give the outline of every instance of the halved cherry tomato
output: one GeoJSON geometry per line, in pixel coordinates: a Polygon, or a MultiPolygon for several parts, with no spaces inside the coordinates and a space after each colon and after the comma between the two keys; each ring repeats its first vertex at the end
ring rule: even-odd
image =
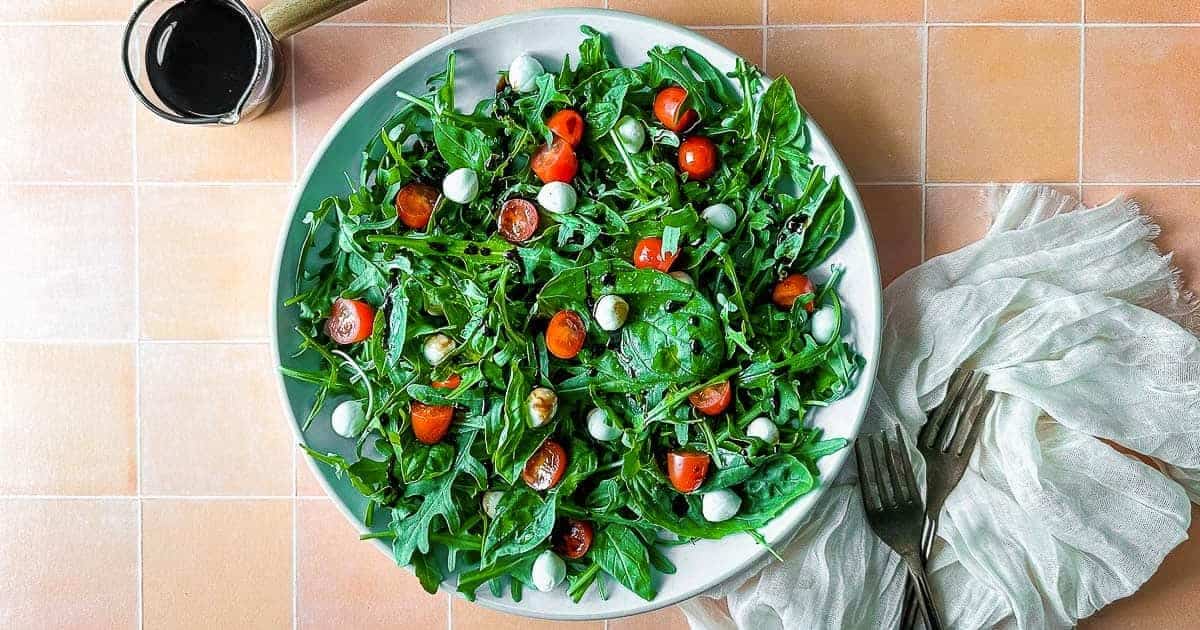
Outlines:
{"type": "Polygon", "coordinates": [[[656,269],[663,272],[668,272],[679,253],[678,248],[674,253],[664,254],[662,250],[662,240],[657,237],[648,237],[640,240],[635,247],[633,254],[633,262],[636,268],[643,269],[656,269]]]}
{"type": "Polygon", "coordinates": [[[710,461],[709,455],[694,451],[684,450],[682,451],[669,451],[666,460],[668,477],[675,489],[682,493],[689,493],[694,491],[702,485],[706,478],[710,461]]]}
{"type": "Polygon", "coordinates": [[[727,381],[711,385],[689,395],[689,400],[696,409],[705,415],[712,416],[718,415],[727,409],[732,399],[732,387],[730,381],[727,381]]]}
{"type": "Polygon", "coordinates": [[[424,229],[428,223],[439,196],[437,189],[429,185],[417,182],[413,182],[406,185],[399,190],[394,201],[399,220],[408,227],[414,229],[424,229]]]}
{"type": "MultiPolygon", "coordinates": [[[[785,309],[790,309],[799,297],[815,293],[815,288],[811,281],[804,274],[791,274],[776,284],[773,290],[772,299],[775,304],[785,309]]],[[[806,310],[811,313],[816,309],[813,301],[809,301],[805,306],[806,310]]]]}
{"type": "Polygon", "coordinates": [[[546,344],[548,352],[561,359],[570,359],[576,357],[584,344],[586,337],[586,327],[581,317],[572,310],[561,310],[552,317],[546,331],[546,344]]]}
{"type": "Polygon", "coordinates": [[[461,377],[457,374],[451,374],[450,376],[443,380],[431,382],[432,387],[447,389],[456,389],[462,381],[461,377]]]}
{"type": "Polygon", "coordinates": [[[585,125],[584,119],[577,111],[570,109],[564,109],[557,112],[547,121],[547,125],[554,134],[567,142],[574,148],[582,142],[585,125]]]}
{"type": "Polygon", "coordinates": [[[334,342],[343,345],[355,343],[362,341],[369,337],[373,328],[375,311],[366,301],[343,298],[337,298],[332,305],[331,314],[325,325],[325,332],[334,342]]]}
{"type": "Polygon", "coordinates": [[[593,527],[590,522],[568,518],[560,522],[553,532],[553,547],[561,555],[569,559],[578,559],[584,556],[590,548],[594,535],[593,527]]]}
{"type": "Polygon", "coordinates": [[[533,156],[531,162],[531,168],[543,183],[557,181],[570,183],[578,171],[578,161],[571,145],[560,138],[555,138],[551,144],[543,145],[533,156]]]}
{"type": "Polygon", "coordinates": [[[440,442],[449,430],[454,414],[453,406],[427,405],[419,402],[413,401],[410,406],[413,433],[417,440],[425,444],[430,445],[440,442]]]}
{"type": "Polygon", "coordinates": [[[678,155],[678,162],[680,169],[687,173],[692,180],[705,180],[715,172],[717,163],[717,150],[715,144],[705,136],[691,136],[681,142],[678,155]]]}
{"type": "Polygon", "coordinates": [[[563,447],[553,440],[547,440],[532,454],[525,464],[522,474],[522,478],[529,487],[538,491],[548,490],[558,484],[564,474],[567,467],[567,455],[563,447]]]}
{"type": "Polygon", "coordinates": [[[518,198],[512,198],[503,203],[498,218],[498,230],[505,239],[511,242],[521,243],[530,239],[536,231],[540,220],[536,208],[533,203],[527,200],[518,198]]]}
{"type": "Polygon", "coordinates": [[[654,105],[654,112],[657,119],[668,129],[675,132],[679,132],[689,128],[698,120],[698,114],[694,109],[682,106],[688,95],[684,88],[677,86],[672,86],[659,91],[655,98],[654,105]]]}

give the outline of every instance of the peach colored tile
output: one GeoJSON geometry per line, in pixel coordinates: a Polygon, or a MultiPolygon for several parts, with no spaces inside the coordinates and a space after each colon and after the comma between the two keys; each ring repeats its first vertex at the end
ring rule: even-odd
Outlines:
{"type": "Polygon", "coordinates": [[[608,8],[645,15],[681,25],[697,25],[704,26],[758,24],[762,23],[762,2],[731,2],[727,0],[609,0],[608,8]]]}
{"type": "Polygon", "coordinates": [[[787,76],[795,88],[798,100],[828,135],[856,179],[863,181],[916,180],[920,175],[921,75],[922,32],[919,28],[897,27],[854,27],[850,28],[774,29],[767,33],[767,67],[772,74],[787,76]]]}
{"type": "Polygon", "coordinates": [[[146,629],[170,628],[174,630],[222,628],[275,629],[292,626],[292,502],[288,500],[146,500],[143,505],[143,621],[146,629]]]}
{"type": "Polygon", "coordinates": [[[599,8],[603,6],[603,0],[450,0],[450,17],[453,24],[468,24],[516,12],[538,9],[564,7],[584,7],[599,8]]]}
{"type": "Polygon", "coordinates": [[[956,250],[981,238],[990,224],[990,216],[987,210],[988,196],[985,186],[927,186],[925,201],[925,258],[927,259],[956,250]]]}
{"type": "Polygon", "coordinates": [[[928,17],[931,22],[1079,22],[1081,15],[1081,0],[928,0],[928,17]]]}
{"type": "Polygon", "coordinates": [[[539,620],[501,613],[467,601],[456,596],[451,598],[451,615],[452,619],[451,630],[603,630],[605,622],[568,622],[539,620]]]}
{"type": "Polygon", "coordinates": [[[819,2],[811,0],[768,0],[768,24],[858,23],[883,22],[922,22],[924,13],[923,0],[847,0],[840,2],[819,2]]]}
{"type": "Polygon", "coordinates": [[[92,343],[70,344],[0,343],[0,454],[0,494],[95,495],[127,495],[136,492],[135,353],[133,344],[92,343]]]}
{"type": "Polygon", "coordinates": [[[0,89],[0,107],[4,112],[4,150],[0,152],[0,181],[132,181],[132,99],[119,66],[120,27],[114,26],[0,26],[0,58],[9,70],[0,89]]]}
{"type": "Polygon", "coordinates": [[[885,287],[898,276],[921,263],[922,231],[922,212],[921,189],[919,185],[873,185],[858,187],[872,228],[879,259],[882,283],[885,287]]]}
{"type": "Polygon", "coordinates": [[[1200,4],[1192,0],[1086,0],[1086,19],[1090,22],[1169,22],[1193,22],[1200,21],[1200,4]]]}
{"type": "Polygon", "coordinates": [[[697,32],[702,35],[729,49],[750,62],[761,66],[763,61],[763,29],[706,29],[697,32]]]}
{"type": "Polygon", "coordinates": [[[18,0],[0,4],[0,20],[5,21],[124,21],[132,14],[133,0],[18,0]]]}
{"type": "Polygon", "coordinates": [[[446,34],[446,28],[403,27],[389,26],[355,27],[333,25],[316,28],[302,33],[294,40],[297,87],[298,163],[302,172],[313,150],[350,103],[383,73],[417,49],[446,34]]]}
{"type": "Polygon", "coordinates": [[[321,628],[381,628],[399,625],[411,628],[445,628],[447,624],[447,594],[443,592],[433,595],[426,593],[409,570],[398,566],[371,542],[359,540],[357,532],[329,500],[300,500],[297,505],[298,567],[298,624],[302,630],[321,628]]]}
{"type": "Polygon", "coordinates": [[[56,628],[60,629],[137,628],[137,506],[135,500],[52,500],[0,499],[0,581],[0,627],[14,629],[56,628]]]}
{"type": "Polygon", "coordinates": [[[20,307],[7,309],[5,337],[31,339],[76,339],[80,338],[133,339],[135,315],[134,290],[134,224],[133,195],[131,186],[84,186],[0,185],[0,216],[4,216],[6,225],[0,236],[0,293],[20,307]]]}
{"type": "Polygon", "coordinates": [[[309,466],[307,454],[297,449],[296,476],[296,495],[304,497],[307,496],[325,496],[326,494],[319,482],[316,475],[309,466]]]}
{"type": "Polygon", "coordinates": [[[658,611],[609,621],[608,630],[687,630],[689,626],[685,617],[678,607],[673,606],[658,611]]]}
{"type": "Polygon", "coordinates": [[[1200,186],[1098,186],[1086,185],[1083,200],[1090,205],[1096,205],[1107,201],[1119,195],[1124,195],[1140,203],[1143,209],[1163,230],[1156,244],[1165,252],[1169,251],[1175,254],[1174,262],[1183,272],[1183,279],[1193,292],[1200,294],[1200,222],[1196,221],[1200,214],[1200,186]]]}
{"type": "Polygon", "coordinates": [[[267,333],[268,291],[273,273],[275,243],[289,204],[290,192],[287,186],[141,186],[140,191],[140,223],[139,227],[142,336],[151,339],[264,339],[267,333]]]}
{"type": "Polygon", "coordinates": [[[1059,181],[1076,180],[1078,170],[1080,32],[1075,28],[1007,27],[938,27],[930,29],[928,90],[927,173],[928,181],[1013,181],[1020,180],[1059,181]]]}
{"type": "Polygon", "coordinates": [[[369,0],[362,4],[331,19],[330,22],[395,23],[445,23],[448,18],[448,3],[425,0],[369,0]]]}
{"type": "Polygon", "coordinates": [[[153,495],[290,495],[292,486],[291,450],[294,441],[279,404],[273,365],[266,344],[144,344],[141,351],[142,493],[153,495]]]}
{"type": "Polygon", "coordinates": [[[1086,54],[1084,152],[1084,179],[1092,181],[1143,181],[1200,180],[1200,75],[1195,70],[1200,64],[1200,33],[1189,27],[1146,28],[1087,28],[1086,54]]]}

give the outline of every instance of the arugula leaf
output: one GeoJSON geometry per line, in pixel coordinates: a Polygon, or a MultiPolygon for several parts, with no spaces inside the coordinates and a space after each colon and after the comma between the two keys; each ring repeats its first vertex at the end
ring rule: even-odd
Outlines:
{"type": "Polygon", "coordinates": [[[624,586],[645,600],[653,600],[657,592],[654,587],[650,571],[650,560],[646,547],[629,528],[619,525],[608,525],[597,534],[589,555],[602,569],[624,586]]]}

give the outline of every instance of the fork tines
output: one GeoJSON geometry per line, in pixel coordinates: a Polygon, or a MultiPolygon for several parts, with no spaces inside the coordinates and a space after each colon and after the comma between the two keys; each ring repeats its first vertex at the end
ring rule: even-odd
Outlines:
{"type": "Polygon", "coordinates": [[[960,456],[968,445],[974,444],[983,425],[982,418],[987,415],[979,412],[990,406],[994,393],[987,389],[985,373],[960,368],[955,371],[947,387],[946,398],[921,429],[918,438],[918,445],[923,450],[934,450],[960,456]]]}
{"type": "Polygon", "coordinates": [[[867,506],[876,510],[886,510],[921,502],[921,497],[909,459],[904,447],[899,425],[893,425],[894,439],[888,439],[888,432],[884,431],[871,435],[858,437],[855,447],[861,473],[860,478],[864,500],[872,502],[867,506]]]}

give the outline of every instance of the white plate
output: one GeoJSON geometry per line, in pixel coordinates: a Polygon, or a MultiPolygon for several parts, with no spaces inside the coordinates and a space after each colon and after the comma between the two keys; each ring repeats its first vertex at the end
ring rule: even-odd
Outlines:
{"type": "MultiPolygon", "coordinates": [[[[721,70],[733,70],[736,54],[693,32],[648,18],[613,11],[568,9],[514,14],[459,31],[428,45],[393,67],[356,99],[325,137],[308,168],[281,237],[271,304],[273,327],[272,344],[278,364],[302,368],[290,355],[296,346],[297,309],[278,308],[293,293],[297,248],[305,231],[300,219],[326,196],[347,194],[346,173],[357,174],[361,148],[400,104],[394,95],[397,89],[422,94],[426,77],[442,69],[449,50],[457,50],[456,99],[461,107],[493,92],[499,70],[522,51],[533,54],[549,68],[557,69],[567,52],[576,60],[581,25],[590,25],[607,36],[622,65],[641,64],[652,45],[685,45],[699,52],[721,70]]],[[[652,611],[700,594],[765,558],[767,551],[743,533],[717,541],[702,541],[666,551],[679,570],[673,575],[656,575],[658,597],[649,603],[614,583],[610,598],[602,600],[594,587],[579,604],[570,602],[564,585],[549,594],[526,589],[522,602],[492,597],[485,587],[477,593],[478,603],[518,615],[563,620],[610,618],[652,611]]],[[[813,160],[828,167],[828,174],[839,176],[853,211],[852,231],[825,266],[837,262],[847,267],[840,289],[851,322],[850,331],[867,364],[855,393],[813,416],[828,437],[855,438],[864,415],[878,358],[881,314],[881,291],[875,250],[861,201],[844,165],[820,129],[809,120],[813,160]]],[[[280,387],[287,415],[298,438],[317,450],[353,455],[353,442],[339,437],[329,428],[328,409],[302,435],[297,420],[305,418],[314,393],[310,386],[280,377],[280,387]]],[[[786,540],[846,461],[849,448],[820,460],[820,486],[788,508],[761,532],[770,543],[786,540]]],[[[310,459],[309,463],[329,495],[336,499],[348,519],[365,532],[361,517],[365,501],[349,484],[310,459]]],[[[390,548],[383,543],[374,543],[390,558],[390,548]]],[[[442,587],[454,592],[453,576],[442,587]]]]}

